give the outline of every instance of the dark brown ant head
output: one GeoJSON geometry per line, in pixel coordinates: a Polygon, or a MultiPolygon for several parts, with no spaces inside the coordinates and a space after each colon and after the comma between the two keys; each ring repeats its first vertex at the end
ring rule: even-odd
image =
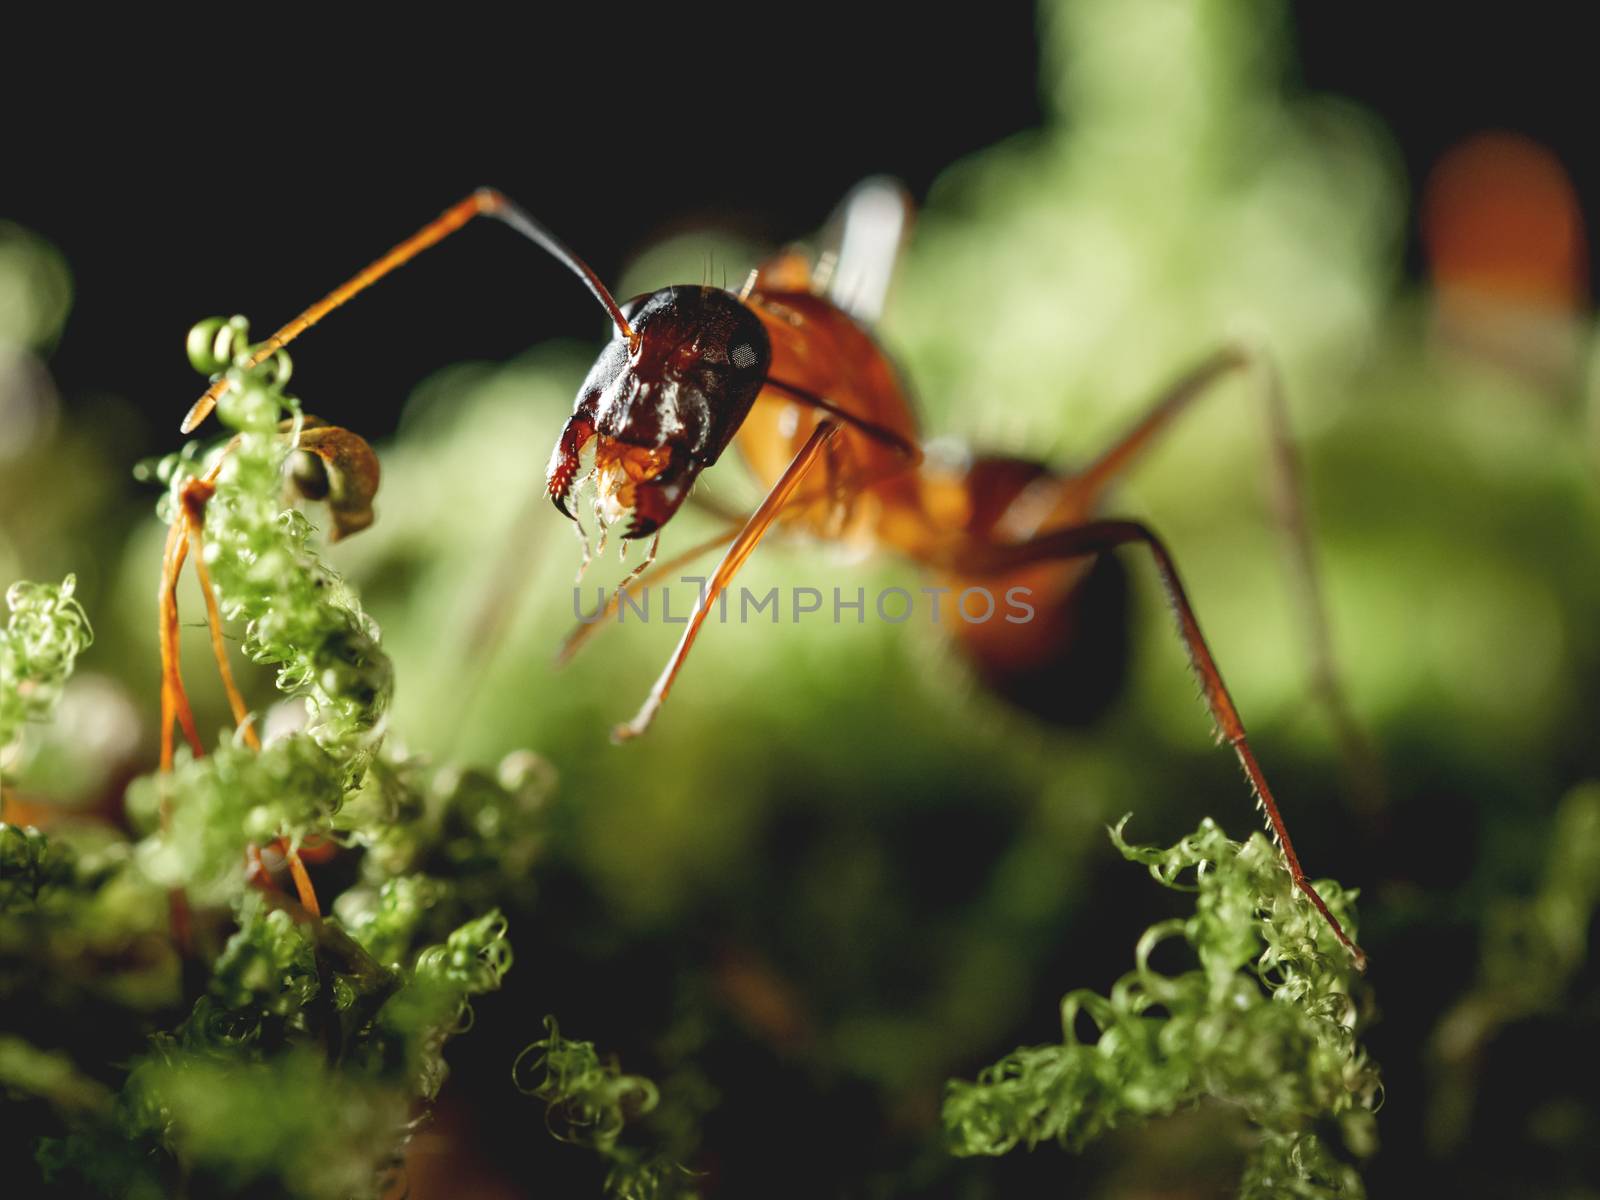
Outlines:
{"type": "Polygon", "coordinates": [[[768,335],[756,315],[729,292],[713,288],[676,285],[636,299],[621,310],[616,332],[589,372],[551,458],[547,475],[547,493],[564,516],[576,517],[569,504],[585,482],[595,482],[594,510],[602,530],[625,519],[623,538],[647,537],[661,528],[680,507],[700,472],[714,464],[737,432],[765,381],[771,353],[768,335]]]}

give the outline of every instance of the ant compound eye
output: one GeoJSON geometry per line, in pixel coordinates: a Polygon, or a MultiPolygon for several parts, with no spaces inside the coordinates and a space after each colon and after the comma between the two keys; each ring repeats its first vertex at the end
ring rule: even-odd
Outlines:
{"type": "Polygon", "coordinates": [[[730,358],[734,366],[740,369],[747,369],[756,363],[758,357],[754,348],[749,343],[741,343],[732,348],[730,358]]]}

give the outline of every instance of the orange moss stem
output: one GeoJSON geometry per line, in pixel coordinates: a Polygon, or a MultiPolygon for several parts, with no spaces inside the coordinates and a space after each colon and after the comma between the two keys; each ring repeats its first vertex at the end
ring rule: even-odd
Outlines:
{"type": "Polygon", "coordinates": [[[284,839],[279,839],[278,844],[283,850],[293,879],[301,906],[315,916],[320,916],[320,906],[311,880],[299,853],[284,839]]]}
{"type": "Polygon", "coordinates": [[[173,723],[175,718],[196,756],[203,756],[204,750],[181,677],[177,586],[188,550],[180,515],[170,526],[164,554],[161,585],[158,595],[159,629],[162,670],[161,700],[162,704],[162,724],[160,770],[170,773],[173,763],[173,723]]]}
{"type": "Polygon", "coordinates": [[[256,750],[260,750],[260,740],[254,728],[253,719],[235,682],[227,656],[219,607],[203,554],[203,507],[216,490],[209,481],[192,481],[184,487],[181,499],[185,521],[188,527],[188,540],[193,549],[193,561],[206,609],[212,651],[236,725],[247,744],[256,750]]]}

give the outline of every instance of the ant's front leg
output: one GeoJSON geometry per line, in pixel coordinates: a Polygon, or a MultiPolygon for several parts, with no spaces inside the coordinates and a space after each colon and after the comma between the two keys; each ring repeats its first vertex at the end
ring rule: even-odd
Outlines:
{"type": "MultiPolygon", "coordinates": [[[[691,493],[688,502],[727,524],[724,529],[663,562],[647,560],[612,590],[594,616],[582,618],[563,641],[556,658],[556,666],[564,666],[602,628],[612,623],[624,597],[654,585],[659,580],[672,578],[673,574],[704,555],[733,541],[753,518],[752,513],[741,513],[714,500],[697,503],[697,493],[691,493]]],[[[849,492],[874,482],[872,478],[851,480],[837,455],[840,440],[832,439],[823,455],[826,478],[825,495],[837,520],[847,513],[849,492]]],[[[789,498],[789,504],[810,502],[814,497],[803,493],[789,498]]]]}
{"type": "Polygon", "coordinates": [[[954,565],[960,574],[974,576],[1012,571],[1035,563],[1086,557],[1131,544],[1143,546],[1152,555],[1220,738],[1233,747],[1297,888],[1304,893],[1354,959],[1358,969],[1365,970],[1366,955],[1345,932],[1303,871],[1278,805],[1248,741],[1244,725],[1204,637],[1168,549],[1151,530],[1139,523],[1127,520],[1101,520],[1046,533],[1022,543],[972,546],[963,551],[954,565]]]}
{"type": "Polygon", "coordinates": [[[648,728],[663,703],[711,608],[725,590],[733,576],[754,551],[808,473],[843,426],[830,419],[821,420],[772,489],[734,540],[704,590],[677,647],[640,710],[630,722],[614,727],[612,741],[620,742],[639,736],[648,728]]]}
{"type": "Polygon", "coordinates": [[[568,634],[557,653],[556,666],[565,666],[601,628],[609,625],[620,608],[623,597],[651,586],[659,579],[670,579],[674,573],[709,552],[733,541],[751,518],[745,516],[730,524],[728,528],[663,562],[642,564],[611,592],[595,616],[583,618],[568,634]]]}

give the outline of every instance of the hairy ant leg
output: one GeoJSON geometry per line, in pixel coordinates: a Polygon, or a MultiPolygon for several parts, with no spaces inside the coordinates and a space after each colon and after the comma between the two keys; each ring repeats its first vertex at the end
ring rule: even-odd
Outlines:
{"type": "Polygon", "coordinates": [[[1084,470],[1064,481],[1071,508],[1087,517],[1095,511],[1108,488],[1138,461],[1179,416],[1226,379],[1240,372],[1252,372],[1260,379],[1273,515],[1284,539],[1294,606],[1299,613],[1308,662],[1311,694],[1326,712],[1356,790],[1370,806],[1380,806],[1383,789],[1377,758],[1352,712],[1337,669],[1323,588],[1307,520],[1302,471],[1291,432],[1280,372],[1267,352],[1236,342],[1213,353],[1169,386],[1151,405],[1146,414],[1084,470]]]}
{"type": "Polygon", "coordinates": [[[1358,968],[1365,970],[1366,955],[1349,937],[1310,882],[1302,868],[1273,793],[1248,742],[1245,727],[1199,625],[1170,553],[1160,539],[1146,526],[1131,520],[1100,520],[1050,532],[1018,544],[973,546],[960,554],[959,569],[975,574],[1013,569],[1043,561],[1084,557],[1132,544],[1145,546],[1154,560],[1219,738],[1233,748],[1296,886],[1309,900],[1353,957],[1358,968]]]}

